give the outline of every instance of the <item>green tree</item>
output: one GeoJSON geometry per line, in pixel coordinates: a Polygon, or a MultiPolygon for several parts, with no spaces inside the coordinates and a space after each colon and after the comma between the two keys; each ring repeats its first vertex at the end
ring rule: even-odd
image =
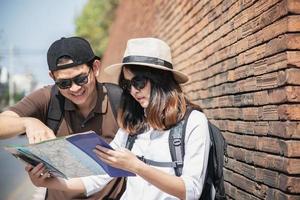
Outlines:
{"type": "Polygon", "coordinates": [[[118,0],[89,0],[83,10],[81,15],[77,17],[76,22],[76,34],[87,39],[91,43],[94,48],[96,54],[101,57],[108,43],[109,28],[114,18],[115,11],[118,4],[118,0]]]}

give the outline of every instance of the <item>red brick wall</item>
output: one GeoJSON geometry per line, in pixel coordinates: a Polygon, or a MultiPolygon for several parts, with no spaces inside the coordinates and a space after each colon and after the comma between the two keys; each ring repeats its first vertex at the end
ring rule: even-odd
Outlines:
{"type": "MultiPolygon", "coordinates": [[[[300,50],[300,0],[174,0],[170,1],[164,0],[151,1],[147,0],[121,0],[115,20],[111,29],[110,42],[103,59],[103,66],[119,62],[122,57],[127,39],[135,37],[154,36],[165,40],[172,48],[175,68],[190,75],[191,81],[183,87],[188,96],[194,101],[201,105],[208,118],[218,125],[229,143],[228,150],[229,160],[225,167],[226,193],[230,199],[290,199],[300,199],[300,50]]],[[[116,80],[103,74],[102,80],[116,80]]]]}

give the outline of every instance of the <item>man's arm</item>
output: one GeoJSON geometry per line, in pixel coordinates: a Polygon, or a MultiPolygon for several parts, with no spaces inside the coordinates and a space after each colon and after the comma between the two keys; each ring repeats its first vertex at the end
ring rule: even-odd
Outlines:
{"type": "Polygon", "coordinates": [[[24,133],[26,133],[27,137],[28,137],[29,143],[35,143],[46,140],[50,139],[55,138],[54,132],[39,120],[35,118],[29,117],[21,117],[16,113],[12,111],[5,111],[0,114],[0,139],[10,138],[18,135],[24,133]]]}
{"type": "Polygon", "coordinates": [[[27,171],[30,178],[33,184],[38,187],[45,187],[49,189],[60,190],[58,191],[68,192],[68,195],[72,193],[72,197],[77,197],[85,194],[85,188],[83,183],[80,178],[76,178],[68,179],[68,180],[51,176],[42,163],[41,163],[34,167],[30,165],[27,165],[25,169],[27,171]]]}

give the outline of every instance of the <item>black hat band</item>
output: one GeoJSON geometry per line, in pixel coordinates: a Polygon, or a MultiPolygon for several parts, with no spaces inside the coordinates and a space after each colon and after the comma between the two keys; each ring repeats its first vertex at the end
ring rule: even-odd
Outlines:
{"type": "Polygon", "coordinates": [[[169,62],[158,58],[143,56],[128,56],[123,58],[123,62],[121,63],[125,64],[134,62],[141,63],[153,64],[162,66],[166,67],[170,69],[173,69],[173,67],[172,63],[169,62]]]}

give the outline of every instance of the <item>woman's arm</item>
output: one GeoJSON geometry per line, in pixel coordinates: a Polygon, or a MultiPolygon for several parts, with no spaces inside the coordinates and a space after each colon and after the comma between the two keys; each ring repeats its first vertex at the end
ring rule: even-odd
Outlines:
{"type": "Polygon", "coordinates": [[[185,186],[182,178],[171,175],[164,172],[148,165],[141,161],[132,153],[128,149],[112,150],[100,146],[96,146],[95,152],[101,159],[110,165],[114,167],[122,168],[122,169],[130,171],[140,176],[150,183],[154,185],[163,191],[177,197],[181,199],[185,199],[185,186]]]}
{"type": "Polygon", "coordinates": [[[185,199],[186,194],[185,185],[181,177],[174,176],[164,172],[142,162],[136,167],[135,173],[140,176],[147,181],[152,184],[159,188],[163,191],[167,193],[177,197],[180,199],[185,199]]]}

